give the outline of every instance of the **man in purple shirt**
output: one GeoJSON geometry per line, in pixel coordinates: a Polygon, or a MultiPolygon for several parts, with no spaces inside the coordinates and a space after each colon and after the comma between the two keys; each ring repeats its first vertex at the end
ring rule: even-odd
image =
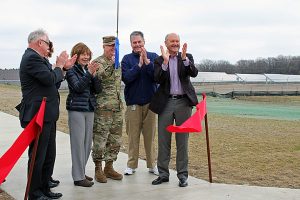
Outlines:
{"type": "MultiPolygon", "coordinates": [[[[153,185],[157,185],[169,181],[169,168],[172,134],[166,130],[166,126],[173,124],[180,125],[190,117],[192,112],[192,106],[195,106],[198,102],[194,87],[191,85],[190,77],[197,77],[198,71],[194,64],[193,56],[187,53],[187,45],[185,42],[182,48],[182,52],[179,52],[180,46],[180,39],[178,34],[174,33],[169,33],[165,38],[165,44],[167,48],[166,52],[162,46],[160,46],[162,55],[154,60],[154,79],[160,85],[152,100],[149,107],[153,112],[158,114],[158,153],[157,164],[159,173],[159,177],[152,182],[153,185]]],[[[176,157],[176,162],[177,176],[179,180],[179,187],[186,187],[188,184],[188,143],[189,133],[181,133],[175,135],[177,152],[176,157]]]]}

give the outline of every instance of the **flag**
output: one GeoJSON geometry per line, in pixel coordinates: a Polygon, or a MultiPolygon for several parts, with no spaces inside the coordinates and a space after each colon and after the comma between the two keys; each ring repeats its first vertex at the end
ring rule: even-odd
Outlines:
{"type": "Polygon", "coordinates": [[[37,134],[41,132],[43,127],[44,115],[46,102],[46,98],[44,98],[41,104],[38,112],[23,131],[16,140],[13,144],[5,153],[0,159],[0,185],[7,176],[12,169],[15,164],[32,141],[36,138],[37,134]]]}
{"type": "Polygon", "coordinates": [[[116,37],[115,42],[115,69],[118,69],[119,67],[119,41],[118,37],[116,37]]]}
{"type": "Polygon", "coordinates": [[[202,131],[202,127],[201,122],[206,114],[207,113],[206,102],[206,96],[203,92],[203,99],[200,103],[196,105],[196,112],[189,118],[183,123],[179,126],[174,125],[170,125],[165,129],[170,132],[184,133],[189,132],[200,132],[202,131]]]}

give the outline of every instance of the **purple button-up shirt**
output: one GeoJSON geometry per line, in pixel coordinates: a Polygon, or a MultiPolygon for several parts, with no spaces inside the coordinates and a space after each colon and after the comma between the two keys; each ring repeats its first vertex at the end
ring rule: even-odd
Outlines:
{"type": "MultiPolygon", "coordinates": [[[[169,62],[167,65],[162,64],[162,69],[166,72],[169,66],[170,76],[170,94],[173,95],[182,95],[184,94],[178,74],[178,65],[177,67],[178,61],[177,56],[171,57],[170,55],[169,62]]],[[[185,66],[189,66],[189,60],[187,56],[185,61],[183,61],[183,62],[185,66]]]]}

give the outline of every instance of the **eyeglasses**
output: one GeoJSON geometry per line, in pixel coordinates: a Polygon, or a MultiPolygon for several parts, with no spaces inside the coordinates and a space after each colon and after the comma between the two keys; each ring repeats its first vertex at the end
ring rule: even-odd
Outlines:
{"type": "Polygon", "coordinates": [[[45,42],[48,46],[50,46],[50,42],[44,41],[46,40],[41,39],[41,41],[45,42]]]}

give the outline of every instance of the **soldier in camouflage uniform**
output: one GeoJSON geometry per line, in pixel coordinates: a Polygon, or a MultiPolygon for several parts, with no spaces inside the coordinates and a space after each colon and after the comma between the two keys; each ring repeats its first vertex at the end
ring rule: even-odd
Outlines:
{"type": "Polygon", "coordinates": [[[108,178],[116,180],[120,180],[124,177],[113,169],[113,162],[116,161],[121,145],[122,127],[123,123],[122,112],[122,102],[120,97],[121,81],[121,69],[115,69],[114,64],[114,60],[115,36],[107,36],[103,38],[103,45],[104,53],[93,61],[99,64],[99,68],[95,75],[102,81],[102,93],[96,96],[97,102],[97,107],[95,111],[94,123],[92,156],[95,164],[95,180],[102,183],[106,183],[108,178]],[[105,161],[105,165],[104,170],[102,170],[102,161],[105,161]]]}

